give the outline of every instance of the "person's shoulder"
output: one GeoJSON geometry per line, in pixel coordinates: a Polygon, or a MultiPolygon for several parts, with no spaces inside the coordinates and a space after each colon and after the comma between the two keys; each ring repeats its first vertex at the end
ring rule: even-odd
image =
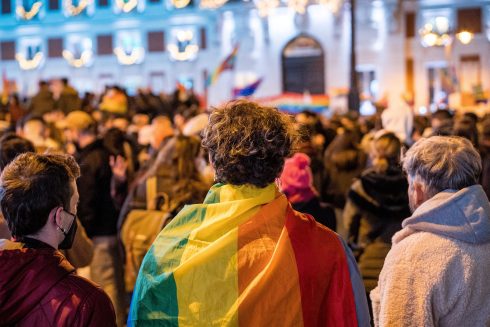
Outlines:
{"type": "Polygon", "coordinates": [[[113,326],[115,318],[113,306],[111,301],[107,294],[98,286],[90,281],[71,272],[53,286],[49,292],[40,303],[44,313],[49,317],[55,317],[57,312],[63,310],[67,323],[77,321],[78,326],[113,326]]]}
{"type": "Polygon", "coordinates": [[[290,234],[304,239],[304,242],[328,247],[335,247],[342,248],[342,244],[339,240],[339,235],[327,227],[316,221],[312,215],[304,213],[292,209],[289,213],[289,223],[287,227],[290,234]]]}
{"type": "Polygon", "coordinates": [[[73,273],[66,276],[57,286],[60,289],[65,290],[67,296],[74,298],[78,298],[81,306],[91,306],[100,305],[111,306],[111,300],[101,287],[89,280],[82,277],[76,275],[73,273]]]}
{"type": "MultiPolygon", "coordinates": [[[[385,266],[399,265],[406,266],[409,270],[417,269],[430,270],[434,273],[444,268],[451,262],[457,259],[460,255],[460,248],[457,241],[433,233],[421,231],[417,231],[394,243],[385,260],[385,266]]],[[[398,236],[396,233],[394,239],[398,236]]]]}

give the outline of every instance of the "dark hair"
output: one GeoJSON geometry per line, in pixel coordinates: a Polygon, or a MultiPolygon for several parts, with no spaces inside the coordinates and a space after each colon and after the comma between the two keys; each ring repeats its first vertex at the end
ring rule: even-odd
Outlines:
{"type": "Polygon", "coordinates": [[[373,168],[376,172],[380,173],[384,173],[391,167],[397,166],[399,164],[402,145],[398,137],[392,132],[388,132],[374,139],[371,144],[371,149],[370,153],[372,160],[373,168]]]}
{"type": "Polygon", "coordinates": [[[285,158],[291,156],[297,139],[293,123],[290,117],[274,108],[262,106],[256,103],[243,100],[231,101],[219,108],[214,109],[209,118],[209,124],[204,131],[202,144],[209,152],[211,161],[215,169],[216,181],[235,185],[251,184],[258,187],[265,187],[276,179],[280,174],[283,168],[285,158]]]}
{"type": "Polygon", "coordinates": [[[6,165],[16,158],[20,154],[28,152],[35,152],[35,148],[33,144],[28,140],[21,137],[13,133],[8,133],[3,135],[0,139],[0,172],[4,169],[6,165]]]}
{"type": "Polygon", "coordinates": [[[458,136],[463,137],[471,141],[471,142],[476,148],[479,144],[478,133],[476,126],[472,120],[473,119],[469,118],[464,117],[464,118],[456,123],[454,127],[453,134],[454,136],[458,136]]]}
{"type": "Polygon", "coordinates": [[[433,119],[444,120],[450,120],[453,118],[453,114],[450,111],[446,110],[440,109],[431,114],[431,118],[433,119]]]}
{"type": "Polygon", "coordinates": [[[20,155],[4,168],[0,180],[0,206],[3,214],[8,223],[9,229],[14,237],[20,237],[37,233],[46,223],[51,210],[58,206],[69,208],[72,191],[69,183],[79,177],[80,173],[79,167],[72,156],[66,155],[25,153],[20,155]]]}
{"type": "Polygon", "coordinates": [[[124,143],[127,142],[127,138],[123,132],[117,128],[113,127],[113,128],[108,129],[103,138],[103,143],[105,147],[111,155],[115,156],[119,155],[125,158],[127,157],[124,151],[124,143]]]}
{"type": "Polygon", "coordinates": [[[351,130],[346,129],[341,133],[337,134],[324,153],[324,162],[328,165],[332,165],[339,170],[344,171],[353,171],[364,165],[364,158],[357,145],[355,133],[351,130]]]}

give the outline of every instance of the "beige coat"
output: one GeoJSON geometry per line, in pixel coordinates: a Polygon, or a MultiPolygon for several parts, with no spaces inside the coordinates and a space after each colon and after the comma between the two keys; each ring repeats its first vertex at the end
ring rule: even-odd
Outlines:
{"type": "Polygon", "coordinates": [[[375,326],[490,326],[490,205],[481,186],[475,185],[457,192],[453,191],[442,192],[424,203],[408,218],[403,223],[403,229],[394,235],[392,248],[386,258],[377,287],[370,294],[372,300],[375,326]]]}

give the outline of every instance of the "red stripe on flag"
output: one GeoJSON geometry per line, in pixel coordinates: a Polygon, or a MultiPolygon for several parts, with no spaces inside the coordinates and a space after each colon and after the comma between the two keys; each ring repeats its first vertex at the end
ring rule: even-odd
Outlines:
{"type": "Polygon", "coordinates": [[[296,212],[290,206],[287,211],[286,225],[295,255],[297,264],[300,286],[304,326],[357,326],[357,321],[355,303],[346,256],[343,247],[335,233],[317,223],[309,216],[296,212]]]}

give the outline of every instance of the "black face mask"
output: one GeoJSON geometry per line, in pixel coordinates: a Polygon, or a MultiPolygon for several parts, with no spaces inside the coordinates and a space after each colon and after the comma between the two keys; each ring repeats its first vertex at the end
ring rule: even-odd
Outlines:
{"type": "Polygon", "coordinates": [[[77,229],[77,223],[76,219],[77,219],[76,215],[73,214],[65,210],[64,211],[73,216],[73,221],[69,230],[67,231],[61,227],[59,225],[58,227],[65,236],[64,240],[59,244],[58,248],[63,250],[70,249],[72,246],[75,236],[77,229]]]}

